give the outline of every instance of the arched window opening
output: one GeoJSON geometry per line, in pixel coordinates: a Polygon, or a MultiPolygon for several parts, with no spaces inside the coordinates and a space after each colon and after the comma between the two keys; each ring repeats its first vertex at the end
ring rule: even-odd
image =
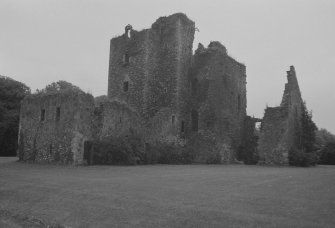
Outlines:
{"type": "Polygon", "coordinates": [[[125,34],[127,38],[131,38],[131,33],[132,27],[129,23],[125,28],[125,34]]]}
{"type": "Polygon", "coordinates": [[[198,112],[194,110],[193,110],[191,114],[192,124],[192,130],[194,131],[198,131],[198,112]]]}

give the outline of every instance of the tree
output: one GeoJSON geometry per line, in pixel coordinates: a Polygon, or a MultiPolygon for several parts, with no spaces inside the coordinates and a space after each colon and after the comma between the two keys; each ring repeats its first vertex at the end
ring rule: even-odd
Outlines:
{"type": "Polygon", "coordinates": [[[335,144],[335,135],[334,135],[325,129],[322,129],[322,128],[316,131],[316,145],[318,149],[320,149],[330,142],[334,142],[335,144]]]}
{"type": "Polygon", "coordinates": [[[30,94],[30,88],[22,83],[5,76],[0,76],[0,156],[14,156],[16,155],[18,136],[19,121],[20,107],[20,103],[23,98],[28,94],[30,94]]]}
{"type": "Polygon", "coordinates": [[[320,151],[320,153],[319,164],[334,165],[335,165],[335,142],[328,142],[320,151]]]}
{"type": "Polygon", "coordinates": [[[316,147],[318,151],[319,164],[330,164],[335,165],[335,135],[334,135],[325,129],[321,129],[316,132],[316,147]]]}
{"type": "Polygon", "coordinates": [[[297,142],[296,148],[291,148],[289,155],[289,161],[290,165],[299,166],[309,166],[317,164],[317,159],[316,150],[317,150],[315,142],[316,142],[316,134],[317,128],[316,124],[312,121],[312,112],[307,110],[305,102],[301,106],[300,124],[297,124],[296,129],[296,136],[297,142]]]}
{"type": "Polygon", "coordinates": [[[44,89],[40,90],[37,89],[35,94],[47,94],[61,92],[71,91],[84,92],[77,86],[76,86],[69,82],[63,80],[59,80],[61,81],[54,82],[46,86],[44,89]]]}

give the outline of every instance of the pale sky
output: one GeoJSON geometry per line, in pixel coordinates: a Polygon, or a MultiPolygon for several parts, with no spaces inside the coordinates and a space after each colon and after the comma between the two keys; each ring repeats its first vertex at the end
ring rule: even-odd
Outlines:
{"type": "Polygon", "coordinates": [[[196,32],[193,50],[199,42],[207,46],[210,41],[219,41],[226,46],[229,54],[247,66],[247,114],[262,118],[266,106],[279,106],[286,81],[286,72],[291,64],[295,66],[303,98],[307,102],[307,107],[313,111],[313,118],[318,126],[335,133],[335,123],[334,119],[335,101],[335,0],[329,0],[226,0],[105,0],[53,0],[0,0],[0,75],[5,75],[24,83],[34,90],[55,81],[65,80],[77,85],[87,92],[91,92],[95,96],[107,94],[109,43],[110,39],[123,33],[125,25],[131,24],[135,30],[148,29],[157,18],[178,12],[182,12],[195,22],[200,32],[196,32]]]}

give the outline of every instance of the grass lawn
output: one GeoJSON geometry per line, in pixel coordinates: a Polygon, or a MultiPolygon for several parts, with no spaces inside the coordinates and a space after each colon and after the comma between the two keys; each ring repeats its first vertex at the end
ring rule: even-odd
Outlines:
{"type": "Polygon", "coordinates": [[[335,166],[320,166],[313,168],[270,167],[235,165],[164,165],[142,166],[101,166],[79,167],[27,164],[23,164],[7,158],[0,158],[0,210],[16,215],[33,217],[49,223],[57,223],[67,227],[314,227],[335,227],[335,166]]]}

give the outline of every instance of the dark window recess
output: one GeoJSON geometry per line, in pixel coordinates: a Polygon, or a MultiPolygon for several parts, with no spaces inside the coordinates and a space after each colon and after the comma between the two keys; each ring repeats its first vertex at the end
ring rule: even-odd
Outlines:
{"type": "Polygon", "coordinates": [[[130,63],[130,57],[128,53],[125,53],[124,58],[124,64],[127,65],[130,63]]]}
{"type": "Polygon", "coordinates": [[[176,123],[175,122],[175,117],[176,116],[172,115],[172,119],[170,120],[172,120],[172,124],[176,123]]]}
{"type": "Polygon", "coordinates": [[[192,124],[192,130],[194,131],[198,131],[198,112],[194,110],[193,110],[191,114],[192,124]]]}
{"type": "Polygon", "coordinates": [[[129,87],[129,83],[130,82],[127,81],[123,82],[123,91],[126,92],[128,91],[129,87]]]}
{"type": "Polygon", "coordinates": [[[49,144],[49,154],[52,154],[52,144],[49,144]]]}
{"type": "Polygon", "coordinates": [[[181,132],[183,133],[185,130],[185,126],[184,121],[181,121],[181,132]]]}
{"type": "Polygon", "coordinates": [[[56,112],[56,121],[59,121],[60,119],[60,107],[57,107],[56,112]]]}
{"type": "Polygon", "coordinates": [[[41,111],[40,120],[43,121],[45,120],[45,109],[41,109],[41,111]]]}
{"type": "Polygon", "coordinates": [[[122,117],[119,117],[119,122],[122,123],[122,117]]]}

